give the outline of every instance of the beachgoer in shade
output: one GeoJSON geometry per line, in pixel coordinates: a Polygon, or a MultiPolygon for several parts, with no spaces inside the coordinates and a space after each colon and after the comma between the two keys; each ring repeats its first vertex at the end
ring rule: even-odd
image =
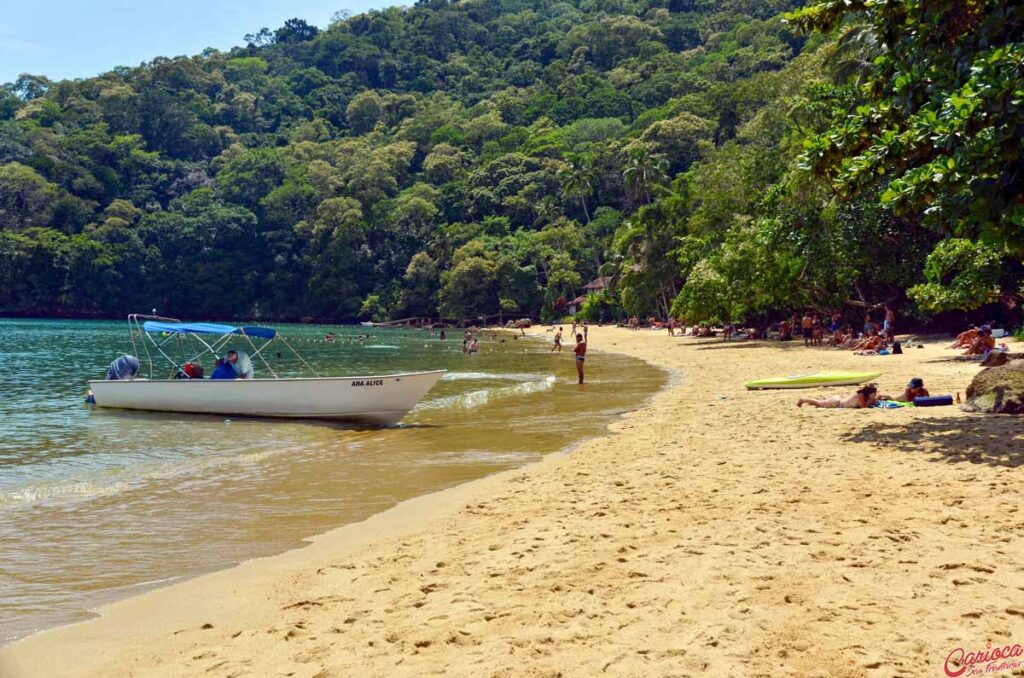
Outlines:
{"type": "Polygon", "coordinates": [[[881,336],[875,335],[871,335],[864,338],[852,345],[852,350],[857,351],[876,351],[883,347],[883,340],[881,336]]]}
{"type": "Polygon", "coordinates": [[[576,366],[578,375],[578,384],[584,384],[584,366],[587,349],[587,344],[586,340],[582,334],[576,334],[576,345],[574,349],[576,366]]]}
{"type": "Polygon", "coordinates": [[[837,395],[822,399],[802,398],[798,400],[797,407],[807,405],[818,408],[832,408],[857,409],[871,407],[878,399],[877,386],[873,383],[865,386],[850,395],[845,396],[837,395]]]}
{"type": "Polygon", "coordinates": [[[865,320],[863,328],[864,335],[867,337],[875,334],[877,330],[875,323],[872,321],[870,313],[865,315],[865,320]]]}
{"type": "Polygon", "coordinates": [[[894,310],[887,305],[885,307],[885,316],[883,324],[883,333],[888,341],[893,341],[895,336],[895,332],[896,314],[894,310]]]}
{"type": "Polygon", "coordinates": [[[810,314],[806,313],[801,320],[801,333],[806,347],[811,345],[813,338],[813,320],[810,314]]]}

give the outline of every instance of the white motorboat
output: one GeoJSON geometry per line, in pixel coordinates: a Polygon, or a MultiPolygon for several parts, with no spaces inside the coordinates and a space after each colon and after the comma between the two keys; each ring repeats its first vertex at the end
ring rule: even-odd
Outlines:
{"type": "Polygon", "coordinates": [[[272,328],[235,326],[206,323],[183,323],[173,319],[134,315],[129,317],[134,353],[134,373],[108,375],[108,380],[90,380],[91,399],[98,407],[153,411],[263,417],[330,419],[381,425],[395,424],[402,419],[444,374],[444,370],[424,372],[364,376],[279,378],[264,358],[264,349],[273,342],[279,341],[289,348],[311,372],[316,373],[279,333],[272,328]],[[206,352],[218,357],[229,341],[245,340],[252,349],[251,356],[241,352],[246,361],[260,359],[272,378],[253,378],[207,379],[197,375],[194,367],[206,352]],[[168,353],[172,346],[181,345],[184,337],[197,341],[203,348],[196,354],[177,360],[168,353]],[[168,360],[173,366],[171,379],[153,379],[153,352],[168,360]],[[149,378],[139,378],[138,373],[143,362],[149,362],[149,378]],[[220,336],[210,342],[203,337],[220,336]],[[144,349],[140,356],[139,342],[144,349]]]}

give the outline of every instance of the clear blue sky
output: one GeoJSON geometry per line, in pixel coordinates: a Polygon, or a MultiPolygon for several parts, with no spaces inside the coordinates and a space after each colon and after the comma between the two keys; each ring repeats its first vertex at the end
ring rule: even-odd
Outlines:
{"type": "Polygon", "coordinates": [[[94,76],[117,66],[134,66],[158,56],[193,55],[208,47],[224,50],[242,44],[244,35],[266,27],[274,30],[289,18],[298,17],[323,28],[335,12],[344,9],[356,14],[372,8],[408,4],[408,0],[46,0],[24,1],[10,0],[0,11],[0,83],[13,81],[21,72],[44,75],[54,80],[94,76]]]}

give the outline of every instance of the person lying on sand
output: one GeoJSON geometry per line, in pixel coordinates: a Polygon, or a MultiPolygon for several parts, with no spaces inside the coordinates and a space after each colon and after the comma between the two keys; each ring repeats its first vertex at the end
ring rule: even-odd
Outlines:
{"type": "Polygon", "coordinates": [[[968,349],[964,353],[964,355],[985,355],[995,347],[995,340],[990,329],[984,328],[979,331],[977,336],[968,349]]]}
{"type": "Polygon", "coordinates": [[[910,381],[905,388],[904,392],[899,396],[894,398],[890,395],[879,395],[877,400],[894,400],[898,402],[913,402],[916,397],[927,397],[930,395],[924,384],[923,379],[914,376],[910,381]]]}
{"type": "Polygon", "coordinates": [[[948,348],[952,349],[969,348],[978,337],[979,330],[972,326],[967,330],[959,334],[954,341],[948,348]]]}
{"type": "Polygon", "coordinates": [[[877,351],[882,347],[883,343],[882,337],[878,335],[875,335],[866,337],[860,341],[855,343],[850,348],[855,351],[877,351]]]}
{"type": "Polygon", "coordinates": [[[802,398],[798,400],[797,406],[809,405],[818,408],[829,408],[858,409],[870,407],[878,400],[877,386],[873,383],[865,386],[848,396],[837,395],[822,399],[802,398]]]}

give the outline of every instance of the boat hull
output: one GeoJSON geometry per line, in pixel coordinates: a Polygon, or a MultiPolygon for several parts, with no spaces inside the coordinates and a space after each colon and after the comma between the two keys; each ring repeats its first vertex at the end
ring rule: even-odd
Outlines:
{"type": "Polygon", "coordinates": [[[445,373],[441,371],[358,377],[233,380],[169,380],[89,381],[96,406],[100,407],[133,410],[257,417],[323,419],[347,421],[378,425],[391,425],[401,420],[445,373]]]}

